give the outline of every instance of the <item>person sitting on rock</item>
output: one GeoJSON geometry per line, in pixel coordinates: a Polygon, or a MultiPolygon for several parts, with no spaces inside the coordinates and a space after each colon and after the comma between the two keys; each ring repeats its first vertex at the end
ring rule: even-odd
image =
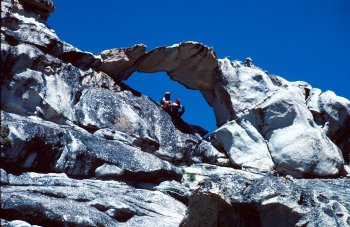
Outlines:
{"type": "Polygon", "coordinates": [[[245,60],[245,64],[247,67],[251,67],[251,65],[252,59],[249,57],[248,56],[245,60]]]}
{"type": "Polygon", "coordinates": [[[171,115],[172,117],[176,117],[180,118],[184,113],[185,112],[185,108],[181,103],[179,98],[176,98],[175,102],[171,104],[171,115]]]}
{"type": "Polygon", "coordinates": [[[165,92],[165,94],[161,101],[160,102],[161,107],[166,111],[166,112],[171,113],[171,108],[172,102],[170,100],[170,92],[165,92]]]}

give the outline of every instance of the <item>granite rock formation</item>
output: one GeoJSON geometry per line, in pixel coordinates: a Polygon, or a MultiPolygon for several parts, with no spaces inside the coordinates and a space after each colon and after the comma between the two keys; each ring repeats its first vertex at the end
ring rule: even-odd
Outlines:
{"type": "Polygon", "coordinates": [[[218,58],[213,49],[196,42],[185,42],[171,46],[159,47],[147,52],[144,44],[138,44],[129,48],[115,48],[96,55],[82,51],[61,40],[47,24],[46,19],[55,8],[52,2],[47,0],[3,0],[1,6],[1,215],[1,226],[64,226],[69,225],[92,226],[210,226],[345,226],[350,225],[350,166],[350,101],[329,91],[323,92],[302,81],[290,82],[276,75],[271,75],[254,65],[248,66],[242,62],[218,58]],[[128,86],[125,82],[135,71],[149,73],[165,71],[171,79],[190,89],[199,90],[215,113],[218,129],[206,135],[206,130],[169,116],[156,102],[128,86]]]}

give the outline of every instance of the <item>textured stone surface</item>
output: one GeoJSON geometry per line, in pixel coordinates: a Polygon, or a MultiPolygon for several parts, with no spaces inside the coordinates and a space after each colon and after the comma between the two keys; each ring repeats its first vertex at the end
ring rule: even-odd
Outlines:
{"type": "Polygon", "coordinates": [[[52,121],[64,121],[68,119],[75,122],[75,117],[73,113],[73,106],[78,101],[84,87],[114,87],[114,83],[107,75],[88,70],[84,71],[69,64],[67,64],[56,58],[46,54],[33,45],[21,44],[15,46],[4,44],[1,45],[1,64],[5,66],[5,70],[2,77],[1,94],[2,108],[7,111],[14,112],[24,115],[39,115],[43,118],[52,121]]]}
{"type": "Polygon", "coordinates": [[[30,227],[39,226],[37,225],[32,225],[26,222],[21,220],[17,220],[9,221],[2,219],[0,219],[1,223],[0,221],[1,226],[6,227],[30,227]]]}
{"type": "Polygon", "coordinates": [[[188,88],[200,90],[208,90],[213,88],[214,77],[214,73],[217,66],[217,62],[216,55],[213,50],[202,44],[195,42],[185,42],[167,47],[160,47],[153,50],[148,53],[137,66],[137,70],[141,72],[150,72],[165,71],[174,80],[179,82],[188,88]]]}
{"type": "MultiPolygon", "coordinates": [[[[78,125],[94,130],[101,129],[109,129],[109,133],[104,130],[104,135],[112,139],[119,139],[115,132],[121,132],[125,135],[130,135],[129,143],[140,148],[144,151],[152,153],[163,159],[171,161],[205,161],[215,163],[219,152],[201,152],[201,150],[196,148],[201,142],[201,137],[197,135],[188,134],[191,130],[182,132],[181,128],[190,128],[185,122],[175,122],[156,104],[148,98],[142,95],[134,95],[131,91],[127,90],[120,92],[116,92],[105,89],[87,89],[83,91],[79,101],[74,108],[78,125]]],[[[129,139],[125,137],[124,141],[129,139]]]]}
{"type": "Polygon", "coordinates": [[[9,138],[14,145],[1,151],[1,165],[12,171],[20,171],[57,172],[64,172],[71,176],[91,178],[94,175],[96,168],[105,163],[111,164],[121,169],[123,173],[120,177],[127,178],[138,179],[144,181],[154,181],[158,178],[163,178],[167,176],[174,179],[181,179],[181,172],[171,164],[156,157],[155,156],[119,142],[92,136],[91,134],[76,127],[72,126],[61,127],[61,126],[50,122],[44,121],[39,118],[35,117],[28,118],[13,114],[2,112],[2,123],[8,125],[10,130],[9,138]]]}
{"type": "Polygon", "coordinates": [[[136,45],[130,48],[119,48],[108,50],[101,52],[102,63],[98,69],[112,76],[117,80],[126,80],[134,71],[145,72],[149,73],[163,71],[167,72],[171,79],[179,82],[188,88],[200,90],[212,90],[213,88],[215,70],[217,66],[217,62],[216,55],[212,49],[207,47],[202,44],[195,42],[185,42],[171,46],[164,46],[156,48],[145,54],[145,45],[136,45]]]}
{"type": "Polygon", "coordinates": [[[289,87],[278,91],[272,96],[257,107],[248,118],[254,115],[253,120],[259,119],[261,121],[255,124],[261,125],[261,133],[268,142],[271,155],[279,171],[289,174],[298,175],[325,176],[334,175],[338,175],[341,171],[343,167],[343,158],[340,151],[314,122],[311,114],[306,107],[303,95],[298,88],[289,87]]]}
{"type": "Polygon", "coordinates": [[[106,164],[106,163],[96,168],[95,172],[95,176],[98,178],[105,179],[112,178],[116,179],[121,176],[123,175],[123,170],[120,168],[114,165],[106,164]]]}
{"type": "Polygon", "coordinates": [[[188,42],[156,48],[147,52],[144,44],[138,44],[129,48],[116,48],[104,51],[97,56],[80,50],[62,41],[46,23],[46,19],[55,7],[47,0],[2,0],[1,5],[1,195],[1,226],[59,226],[63,225],[94,226],[306,226],[350,226],[349,137],[349,101],[329,91],[323,92],[302,81],[290,82],[278,76],[272,75],[255,66],[247,67],[241,62],[217,58],[213,49],[196,42],[188,42]],[[205,138],[206,130],[171,117],[154,101],[129,87],[123,82],[135,71],[152,73],[165,70],[170,78],[191,89],[198,89],[215,112],[218,129],[205,138]],[[294,177],[331,178],[327,179],[294,179],[294,177]]]}
{"type": "Polygon", "coordinates": [[[64,174],[40,174],[31,172],[16,176],[8,173],[8,182],[2,186],[1,195],[2,201],[1,205],[2,217],[6,219],[20,219],[30,223],[44,226],[51,225],[59,225],[63,223],[71,225],[98,226],[145,226],[151,223],[159,223],[160,226],[178,226],[185,214],[186,207],[182,203],[177,201],[171,197],[157,191],[152,191],[134,188],[124,183],[113,181],[85,180],[78,180],[69,178],[64,174]]]}
{"type": "Polygon", "coordinates": [[[201,185],[191,196],[189,201],[188,216],[182,221],[182,226],[294,226],[302,226],[306,225],[315,226],[346,226],[350,224],[350,214],[349,187],[350,183],[349,179],[329,180],[303,180],[287,179],[279,177],[267,176],[262,176],[255,179],[248,175],[237,172],[235,174],[222,176],[213,175],[203,181],[201,185]]]}
{"type": "Polygon", "coordinates": [[[188,202],[188,199],[190,195],[190,193],[189,189],[180,183],[176,181],[165,181],[161,183],[157,186],[153,188],[156,190],[162,192],[165,194],[169,195],[182,202],[185,204],[189,203],[188,202]]]}
{"type": "MultiPolygon", "coordinates": [[[[231,118],[235,118],[239,120],[244,119],[254,126],[266,141],[273,161],[277,169],[280,173],[289,174],[300,177],[305,176],[335,176],[340,175],[343,169],[344,159],[340,151],[337,147],[326,135],[323,130],[314,122],[313,117],[306,104],[305,88],[309,86],[305,83],[299,82],[291,83],[283,81],[276,85],[276,78],[272,78],[260,69],[255,67],[246,67],[238,62],[230,62],[227,58],[220,61],[221,76],[225,81],[218,86],[223,86],[223,94],[227,94],[231,99],[227,101],[226,106],[231,106],[232,114],[227,114],[227,121],[231,118]]],[[[257,143],[251,143],[256,146],[257,143]]]]}
{"type": "MultiPolygon", "coordinates": [[[[48,5],[51,0],[19,0],[21,1],[3,0],[1,6],[2,7],[1,14],[1,34],[4,39],[4,41],[12,45],[17,45],[20,43],[33,45],[35,46],[44,52],[59,58],[64,62],[82,67],[95,66],[99,64],[101,60],[88,52],[84,52],[59,39],[53,30],[40,18],[40,14],[32,10],[28,10],[24,5],[30,5],[30,3],[36,4],[42,2],[38,4],[48,5]]],[[[34,5],[28,7],[33,8],[43,11],[34,5]]],[[[43,13],[46,14],[47,10],[43,13]]]]}
{"type": "Polygon", "coordinates": [[[232,164],[236,166],[248,168],[256,168],[264,170],[270,171],[274,168],[274,164],[272,160],[265,140],[253,126],[249,122],[243,121],[240,122],[232,121],[217,129],[211,136],[217,140],[225,150],[229,157],[232,164]]]}
{"type": "Polygon", "coordinates": [[[348,164],[350,160],[350,119],[350,101],[342,97],[337,96],[331,91],[327,91],[322,93],[320,89],[312,89],[310,92],[310,96],[308,97],[307,102],[308,107],[313,115],[315,122],[322,127],[324,131],[329,138],[336,143],[338,147],[342,150],[344,159],[348,164]]]}
{"type": "Polygon", "coordinates": [[[102,60],[101,64],[99,65],[97,69],[106,73],[111,76],[116,80],[120,81],[126,79],[130,76],[133,71],[135,71],[135,64],[139,59],[145,55],[146,45],[139,44],[129,48],[117,48],[103,51],[99,54],[102,60]]]}

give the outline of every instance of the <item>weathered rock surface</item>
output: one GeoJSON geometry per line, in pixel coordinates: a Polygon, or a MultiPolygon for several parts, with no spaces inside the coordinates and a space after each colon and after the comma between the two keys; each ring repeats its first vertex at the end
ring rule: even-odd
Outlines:
{"type": "Polygon", "coordinates": [[[228,155],[232,164],[239,167],[251,168],[255,168],[269,171],[273,170],[274,166],[267,144],[265,140],[259,133],[249,122],[243,121],[239,123],[235,121],[231,121],[230,123],[224,125],[212,133],[212,137],[219,142],[222,147],[224,148],[228,155]]]}
{"type": "Polygon", "coordinates": [[[254,65],[247,67],[243,62],[218,59],[213,49],[197,42],[184,42],[171,46],[158,47],[146,53],[146,45],[138,44],[130,48],[116,48],[104,51],[97,55],[81,51],[61,40],[46,23],[46,19],[55,8],[50,0],[3,0],[1,4],[1,183],[1,226],[58,226],[69,225],[92,226],[216,226],[350,226],[349,176],[350,130],[350,101],[329,91],[323,92],[302,81],[290,82],[278,76],[271,75],[254,65]],[[150,73],[164,71],[174,80],[191,89],[199,90],[214,111],[219,128],[205,139],[206,130],[170,116],[154,101],[129,87],[123,82],[135,71],[150,73]],[[327,179],[295,179],[291,176],[302,178],[333,178],[327,179]]]}
{"type": "Polygon", "coordinates": [[[291,83],[280,86],[276,85],[265,72],[257,68],[252,69],[243,65],[238,62],[230,62],[228,59],[220,60],[221,77],[225,79],[225,91],[230,95],[230,99],[229,103],[232,107],[236,116],[231,116],[232,118],[248,120],[255,127],[266,141],[273,161],[276,167],[279,172],[299,177],[304,176],[338,176],[343,170],[344,161],[341,152],[333,142],[327,137],[322,129],[315,124],[311,113],[307,107],[305,100],[304,88],[299,86],[301,83],[291,83]]]}
{"type": "Polygon", "coordinates": [[[102,60],[101,64],[97,68],[97,69],[106,73],[111,76],[115,79],[119,81],[125,79],[130,76],[133,71],[136,71],[134,66],[139,59],[145,55],[146,45],[139,44],[129,48],[117,48],[103,51],[99,55],[102,60]]]}
{"type": "Polygon", "coordinates": [[[2,219],[0,219],[0,222],[1,226],[6,227],[30,227],[34,226],[32,227],[36,227],[39,225],[32,225],[26,222],[21,220],[17,220],[9,221],[2,219]]]}
{"type": "MultiPolygon", "coordinates": [[[[39,5],[48,6],[49,10],[54,8],[54,6],[50,0],[3,0],[1,6],[1,43],[7,43],[11,45],[26,44],[32,45],[38,48],[42,51],[60,59],[60,61],[77,65],[82,68],[88,68],[92,66],[97,66],[101,61],[99,58],[88,52],[84,52],[59,39],[54,31],[46,23],[46,22],[40,17],[48,12],[36,6],[39,5]],[[40,13],[36,12],[36,10],[44,11],[46,12],[40,13]]],[[[9,65],[6,69],[12,69],[9,65]]],[[[45,20],[45,15],[43,17],[45,20]]]]}
{"type": "MultiPolygon", "coordinates": [[[[332,176],[339,175],[343,170],[344,155],[348,156],[347,148],[348,139],[343,136],[337,141],[328,134],[329,138],[345,149],[341,155],[338,149],[325,135],[325,131],[317,126],[305,102],[307,89],[312,87],[302,82],[289,82],[269,75],[257,67],[247,67],[238,61],[232,62],[228,59],[218,60],[218,64],[204,63],[216,58],[211,49],[204,46],[199,49],[200,43],[187,42],[169,47],[160,47],[139,58],[132,67],[127,67],[128,71],[120,72],[119,80],[125,80],[133,71],[148,72],[166,71],[171,78],[183,84],[187,87],[200,90],[208,102],[213,107],[219,127],[229,121],[245,119],[256,128],[261,139],[257,142],[248,143],[242,154],[237,156],[231,155],[234,153],[232,144],[228,144],[225,149],[234,165],[242,166],[243,162],[238,159],[244,154],[246,163],[260,162],[253,164],[248,164],[254,167],[269,169],[273,168],[270,155],[279,172],[299,176],[332,176]],[[265,149],[259,149],[262,154],[250,158],[246,155],[248,150],[252,151],[261,145],[265,149]],[[199,67],[190,67],[192,63],[198,65],[199,58],[204,68],[202,71],[199,67]],[[181,67],[181,56],[186,56],[186,66],[181,67]],[[319,146],[314,146],[315,141],[320,141],[319,146]],[[306,154],[300,157],[300,153],[306,154]]],[[[335,120],[336,124],[342,125],[347,117],[347,112],[345,111],[339,120],[335,120]]],[[[340,105],[335,110],[344,112],[340,108],[346,109],[346,102],[342,99],[341,103],[345,103],[345,108],[340,105]]],[[[121,54],[118,52],[108,58],[112,59],[121,54]]],[[[350,135],[344,128],[342,134],[350,135]]],[[[349,157],[345,157],[346,162],[349,157]]]]}
{"type": "Polygon", "coordinates": [[[98,69],[112,76],[117,80],[125,80],[131,75],[133,71],[146,72],[150,73],[154,72],[165,71],[174,80],[179,82],[190,89],[205,90],[209,90],[213,89],[215,70],[217,66],[217,60],[216,55],[212,49],[196,42],[185,42],[167,47],[159,47],[145,54],[145,45],[137,45],[131,48],[125,48],[106,50],[101,53],[102,62],[98,69]]]}
{"type": "Polygon", "coordinates": [[[165,181],[161,183],[157,186],[152,189],[154,189],[163,193],[169,195],[182,202],[187,205],[190,194],[190,190],[179,182],[172,180],[174,181],[165,181]]]}
{"type": "Polygon", "coordinates": [[[55,10],[55,8],[51,0],[21,0],[21,2],[24,8],[29,11],[32,11],[40,15],[40,18],[45,19],[49,16],[49,14],[55,10]]]}
{"type": "Polygon", "coordinates": [[[338,147],[342,150],[344,159],[348,164],[350,160],[350,137],[349,139],[350,131],[350,101],[342,97],[337,96],[331,91],[327,91],[322,93],[320,89],[312,89],[310,93],[311,93],[307,100],[307,105],[313,115],[315,122],[322,127],[325,133],[330,139],[336,143],[338,147]]]}
{"type": "MultiPolygon", "coordinates": [[[[201,157],[191,157],[191,153],[200,143],[201,138],[188,133],[194,134],[199,131],[184,122],[169,122],[170,117],[148,98],[121,84],[116,85],[110,77],[102,72],[97,72],[91,69],[87,69],[86,56],[73,54],[69,49],[64,56],[49,46],[58,42],[62,43],[48,26],[32,18],[27,18],[16,13],[12,14],[8,12],[8,14],[3,15],[5,19],[3,23],[5,37],[11,37],[21,43],[17,45],[3,44],[1,50],[1,63],[6,70],[2,78],[3,82],[1,86],[2,109],[11,112],[23,115],[36,115],[46,120],[66,125],[67,121],[75,123],[89,130],[108,129],[109,134],[117,132],[128,133],[133,146],[138,147],[145,151],[154,153],[158,156],[167,160],[183,161],[194,160],[199,161],[203,159],[210,160],[216,160],[216,156],[206,157],[208,153],[202,152],[201,157]],[[20,17],[23,30],[10,30],[6,21],[14,17],[20,17]],[[28,37],[38,36],[43,32],[47,32],[50,36],[38,37],[28,41],[28,37]],[[175,128],[175,124],[180,127],[181,132],[175,128]],[[99,103],[97,112],[95,105],[97,101],[99,103]],[[27,30],[36,34],[26,34],[27,30]],[[115,108],[116,102],[120,108],[115,108]],[[26,26],[35,26],[30,29],[26,26]],[[69,55],[72,59],[64,57],[69,55]],[[107,97],[111,97],[110,101],[107,97]]],[[[10,2],[4,5],[9,8],[10,2]]],[[[73,50],[80,54],[80,50],[73,50]]]]}
{"type": "Polygon", "coordinates": [[[256,109],[251,110],[247,118],[255,122],[256,126],[260,127],[260,131],[264,137],[268,142],[269,149],[278,171],[297,176],[301,174],[315,176],[338,175],[343,167],[343,158],[340,151],[314,122],[311,114],[306,107],[303,95],[298,88],[289,87],[285,89],[277,91],[270,97],[262,103],[258,105],[256,109]]]}
{"type": "Polygon", "coordinates": [[[287,179],[279,177],[268,176],[253,177],[244,173],[237,171],[233,174],[224,176],[212,175],[204,179],[200,186],[191,196],[189,202],[188,214],[180,226],[307,226],[346,226],[350,225],[350,202],[349,197],[350,189],[349,187],[350,183],[349,179],[327,180],[297,180],[291,178],[287,179]]]}
{"type": "Polygon", "coordinates": [[[121,169],[121,177],[126,178],[138,179],[142,181],[153,181],[159,178],[169,177],[175,179],[180,179],[181,175],[180,170],[176,169],[173,165],[154,156],[122,143],[93,136],[89,133],[73,126],[62,126],[33,117],[28,118],[13,114],[2,112],[2,124],[8,125],[10,133],[8,137],[13,145],[1,151],[1,165],[12,171],[62,172],[64,172],[71,176],[88,178],[94,176],[96,169],[106,163],[121,169]]]}
{"type": "MultiPolygon", "coordinates": [[[[144,151],[152,153],[163,159],[176,162],[197,161],[202,161],[216,164],[216,160],[224,155],[212,148],[213,152],[202,152],[198,148],[202,142],[201,136],[188,134],[188,131],[184,133],[179,130],[174,126],[179,124],[174,123],[168,114],[150,99],[142,95],[134,95],[131,91],[125,90],[122,92],[116,92],[105,89],[90,88],[83,91],[79,101],[74,108],[78,125],[92,130],[105,129],[110,129],[102,131],[104,135],[111,139],[118,139],[118,136],[112,136],[117,132],[121,132],[129,138],[129,144],[140,148],[144,151]]],[[[181,125],[187,125],[183,121],[181,125]]],[[[128,141],[126,137],[124,141],[128,141]]]]}
{"type": "Polygon", "coordinates": [[[9,219],[18,219],[26,221],[32,224],[47,226],[48,225],[61,225],[64,223],[70,225],[93,226],[146,226],[152,223],[157,223],[161,226],[177,226],[181,221],[185,214],[186,209],[185,205],[169,196],[157,191],[152,191],[134,188],[124,183],[113,181],[85,180],[78,180],[69,178],[64,174],[41,174],[28,172],[17,176],[15,175],[3,173],[7,176],[7,180],[2,181],[1,200],[2,218],[9,219]]]}

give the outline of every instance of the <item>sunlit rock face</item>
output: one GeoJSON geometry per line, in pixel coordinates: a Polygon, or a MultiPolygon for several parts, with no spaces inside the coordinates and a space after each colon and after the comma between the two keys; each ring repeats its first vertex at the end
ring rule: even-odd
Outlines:
{"type": "Polygon", "coordinates": [[[223,226],[250,225],[259,226],[284,225],[350,226],[349,176],[350,126],[350,101],[329,91],[323,92],[302,81],[290,82],[266,72],[258,67],[227,59],[218,59],[213,49],[199,43],[190,41],[146,51],[146,46],[141,43],[129,48],[114,48],[95,55],[80,50],[61,40],[46,23],[46,18],[56,9],[50,0],[3,0],[1,4],[1,215],[1,226],[58,225],[105,226],[223,226]],[[170,116],[153,100],[129,87],[124,83],[134,71],[151,73],[165,70],[171,79],[190,89],[199,90],[215,113],[218,129],[208,134],[206,130],[170,116]]]}
{"type": "MultiPolygon", "coordinates": [[[[133,69],[142,72],[149,72],[166,71],[171,78],[183,84],[187,87],[200,90],[208,102],[213,108],[218,126],[224,127],[212,136],[219,135],[219,140],[229,155],[232,165],[243,166],[248,163],[256,163],[249,166],[261,169],[271,169],[275,167],[279,172],[296,176],[338,176],[343,169],[344,159],[341,151],[330,139],[334,138],[326,134],[323,125],[316,124],[313,116],[305,100],[309,98],[306,93],[310,91],[311,86],[301,82],[291,83],[270,75],[255,66],[249,67],[242,63],[237,61],[232,62],[228,59],[217,59],[211,49],[200,44],[191,42],[186,42],[178,45],[157,48],[147,53],[134,64],[133,69]],[[247,121],[252,127],[241,130],[231,128],[233,121],[243,122],[247,121]],[[234,132],[235,136],[221,133],[228,129],[241,132],[234,132]],[[252,137],[262,137],[249,140],[243,139],[252,135],[252,131],[256,134],[252,137]],[[240,141],[245,141],[243,147],[239,145],[240,141]],[[181,67],[184,61],[186,66],[181,67]],[[217,64],[213,63],[214,59],[217,64]]],[[[331,128],[333,134],[341,128],[337,125],[342,125],[349,116],[349,106],[346,99],[338,98],[339,107],[336,111],[341,111],[339,120],[333,113],[331,128]]],[[[342,142],[341,146],[346,147],[346,142],[342,142]]],[[[125,50],[130,52],[133,48],[125,50]]],[[[347,150],[343,154],[348,154],[347,150]]]]}
{"type": "Polygon", "coordinates": [[[221,127],[212,134],[212,136],[217,142],[221,144],[228,155],[232,164],[236,166],[240,166],[246,168],[252,168],[269,171],[273,170],[274,166],[267,144],[263,137],[260,134],[249,122],[245,121],[238,122],[234,121],[234,120],[226,124],[221,127]]]}

